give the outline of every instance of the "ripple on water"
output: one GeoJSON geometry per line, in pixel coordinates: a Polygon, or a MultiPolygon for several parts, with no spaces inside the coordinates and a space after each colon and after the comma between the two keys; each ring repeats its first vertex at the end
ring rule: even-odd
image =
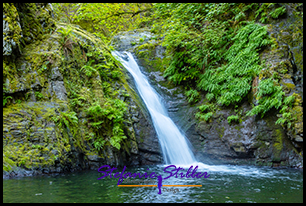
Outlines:
{"type": "MultiPolygon", "coordinates": [[[[206,171],[210,174],[209,178],[191,179],[193,178],[178,178],[172,177],[163,181],[163,184],[176,185],[202,185],[202,187],[183,187],[177,188],[173,187],[172,190],[162,191],[162,194],[158,194],[158,187],[150,187],[118,188],[117,183],[118,179],[108,177],[100,180],[96,179],[102,175],[96,171],[86,171],[63,175],[44,177],[28,177],[16,179],[3,180],[3,202],[10,202],[99,202],[103,203],[114,202],[127,202],[131,203],[144,202],[218,202],[303,202],[303,176],[302,171],[287,169],[277,169],[242,166],[232,166],[228,165],[216,166],[211,166],[203,165],[206,167],[199,167],[198,171],[202,172],[206,171]]],[[[158,175],[167,176],[164,171],[165,165],[155,166],[135,168],[128,168],[127,172],[135,173],[154,172],[158,175]]]]}

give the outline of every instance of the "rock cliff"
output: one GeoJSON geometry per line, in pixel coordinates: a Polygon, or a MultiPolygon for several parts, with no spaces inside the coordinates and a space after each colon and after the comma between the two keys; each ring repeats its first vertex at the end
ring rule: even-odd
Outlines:
{"type": "Polygon", "coordinates": [[[3,66],[3,177],[8,177],[55,173],[85,169],[97,169],[101,166],[106,164],[114,166],[154,164],[161,162],[162,158],[157,138],[148,114],[134,89],[130,78],[111,55],[109,51],[98,38],[74,25],[55,23],[52,18],[52,4],[31,4],[5,3],[3,10],[3,66]]]}

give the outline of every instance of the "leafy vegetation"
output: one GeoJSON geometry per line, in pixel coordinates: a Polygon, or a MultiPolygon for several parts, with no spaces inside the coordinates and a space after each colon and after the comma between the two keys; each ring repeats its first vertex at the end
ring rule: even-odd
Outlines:
{"type": "Polygon", "coordinates": [[[124,114],[127,109],[126,103],[119,99],[111,99],[107,98],[103,106],[98,102],[93,103],[87,110],[87,114],[91,122],[89,123],[93,128],[98,137],[94,142],[94,146],[99,150],[102,148],[106,141],[105,139],[101,138],[105,132],[111,133],[111,137],[109,141],[112,146],[120,150],[120,143],[122,140],[127,138],[125,135],[123,130],[124,126],[123,122],[124,120],[124,114]],[[111,131],[107,131],[108,125],[111,125],[111,131]]]}
{"type": "Polygon", "coordinates": [[[244,97],[248,94],[251,88],[251,83],[254,77],[263,69],[260,63],[258,55],[259,50],[270,43],[267,33],[266,28],[254,22],[249,22],[245,21],[249,11],[254,5],[252,4],[235,4],[193,3],[191,4],[157,4],[156,15],[166,19],[161,21],[162,27],[159,23],[154,27],[155,31],[167,32],[163,44],[167,49],[168,58],[171,59],[169,65],[164,74],[170,81],[177,85],[182,84],[191,88],[186,94],[189,102],[193,101],[198,91],[205,91],[208,101],[214,101],[219,105],[227,106],[240,103],[244,97]]]}
{"type": "Polygon", "coordinates": [[[54,8],[57,14],[56,17],[59,21],[71,24],[78,24],[82,27],[106,42],[110,41],[114,35],[120,31],[127,30],[131,30],[137,28],[138,26],[147,22],[146,13],[150,12],[152,7],[152,3],[54,3],[54,8]]]}
{"type": "Polygon", "coordinates": [[[8,103],[8,99],[14,99],[10,96],[5,96],[5,93],[3,93],[3,106],[4,106],[8,103]]]}
{"type": "Polygon", "coordinates": [[[57,123],[59,127],[66,126],[66,127],[71,129],[78,124],[78,119],[75,112],[71,111],[73,112],[60,112],[60,115],[58,116],[53,118],[54,122],[56,122],[57,123]]]}
{"type": "Polygon", "coordinates": [[[258,91],[256,97],[258,100],[258,105],[256,106],[250,111],[246,114],[249,116],[260,114],[263,117],[265,113],[274,107],[277,109],[282,105],[283,101],[284,93],[281,86],[276,86],[276,82],[271,78],[270,78],[262,80],[259,84],[258,89],[258,91]]]}
{"type": "Polygon", "coordinates": [[[231,124],[231,122],[236,121],[234,122],[238,122],[239,118],[238,115],[232,115],[227,118],[229,124],[231,124]]]}
{"type": "Polygon", "coordinates": [[[35,95],[38,101],[42,100],[43,98],[44,100],[44,95],[39,92],[35,92],[35,95]]]}
{"type": "MultiPolygon", "coordinates": [[[[141,26],[141,22],[150,21],[152,25],[152,31],[164,38],[162,42],[166,49],[166,57],[163,63],[167,65],[163,75],[175,85],[184,85],[186,89],[185,93],[189,103],[197,103],[201,101],[201,93],[205,93],[205,99],[199,107],[199,111],[196,115],[197,118],[207,121],[211,118],[216,110],[215,106],[210,105],[226,106],[237,105],[244,101],[251,90],[253,79],[266,69],[260,62],[259,52],[269,45],[274,46],[268,35],[267,28],[259,23],[268,23],[286,13],[286,7],[276,3],[173,3],[141,4],[125,3],[107,4],[55,4],[56,9],[61,10],[64,15],[58,17],[63,22],[76,23],[85,28],[104,42],[109,42],[116,33],[123,30],[130,30],[141,26]],[[153,16],[146,15],[153,11],[153,16]]],[[[277,123],[290,122],[290,115],[286,115],[286,108],[285,95],[279,83],[280,78],[275,72],[272,77],[261,80],[256,90],[257,105],[246,115],[264,115],[273,108],[280,109],[282,116],[277,123]]],[[[94,60],[90,60],[80,69],[90,78],[97,70],[104,81],[102,83],[103,90],[107,98],[112,98],[115,94],[106,80],[120,78],[121,74],[120,70],[108,70],[114,67],[112,61],[107,61],[106,66],[100,65],[94,60]]],[[[70,51],[69,34],[71,30],[61,31],[63,37],[63,45],[68,48],[64,52],[70,51]]],[[[73,104],[83,106],[82,100],[76,97],[73,104]]],[[[236,120],[235,116],[228,119],[229,123],[236,120]]],[[[93,123],[94,127],[99,126],[101,122],[97,121],[97,125],[93,123]]],[[[90,57],[90,51],[85,56],[90,57]]],[[[140,38],[140,42],[145,41],[140,38]]],[[[103,43],[105,46],[109,43],[103,43]]]]}
{"type": "Polygon", "coordinates": [[[199,92],[196,90],[194,90],[190,89],[189,91],[185,92],[186,95],[189,103],[191,102],[195,102],[195,104],[198,100],[199,102],[199,92]]]}
{"type": "Polygon", "coordinates": [[[258,16],[262,17],[258,20],[262,23],[267,23],[270,18],[270,17],[274,18],[274,19],[279,17],[281,15],[285,13],[286,13],[286,8],[284,6],[276,8],[276,3],[262,3],[262,4],[258,10],[257,10],[255,14],[255,18],[260,17],[258,16]]]}
{"type": "Polygon", "coordinates": [[[199,108],[200,112],[196,113],[195,116],[197,118],[200,120],[204,120],[204,121],[208,122],[210,118],[211,118],[214,113],[216,109],[216,107],[212,104],[205,104],[198,106],[198,110],[199,108]]]}
{"type": "MultiPolygon", "coordinates": [[[[201,90],[205,95],[205,100],[196,115],[197,118],[207,121],[211,118],[215,110],[210,107],[211,103],[221,106],[226,106],[237,105],[244,101],[251,90],[254,78],[267,69],[260,63],[259,52],[267,46],[274,45],[268,35],[267,28],[258,23],[267,23],[286,13],[286,8],[276,3],[190,3],[186,4],[182,3],[164,3],[162,4],[154,4],[155,11],[154,16],[155,20],[152,31],[164,37],[163,44],[166,48],[166,57],[164,62],[169,64],[163,75],[171,82],[176,85],[184,85],[186,89],[186,94],[188,102],[198,102],[201,90]]],[[[293,101],[291,97],[285,101],[285,94],[282,88],[279,84],[280,77],[275,73],[270,78],[262,79],[257,88],[256,99],[258,100],[257,105],[246,115],[261,115],[262,117],[273,108],[277,109],[281,109],[282,117],[276,123],[282,123],[291,121],[290,116],[285,111],[289,100],[293,101]]],[[[230,116],[228,122],[237,121],[237,116],[230,116]]]]}

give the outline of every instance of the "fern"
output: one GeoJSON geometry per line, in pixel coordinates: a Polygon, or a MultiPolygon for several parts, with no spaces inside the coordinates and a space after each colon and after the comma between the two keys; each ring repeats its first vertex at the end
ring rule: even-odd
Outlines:
{"type": "Polygon", "coordinates": [[[189,103],[194,102],[195,104],[198,100],[199,102],[199,92],[196,90],[194,90],[190,89],[190,90],[185,92],[185,94],[187,97],[189,103]]]}
{"type": "Polygon", "coordinates": [[[78,118],[76,113],[72,111],[73,112],[60,112],[60,115],[55,117],[52,117],[52,119],[61,129],[64,125],[65,126],[70,129],[73,133],[74,137],[77,133],[78,129],[78,118]]]}
{"type": "Polygon", "coordinates": [[[74,107],[82,107],[86,104],[84,102],[88,101],[83,97],[81,95],[80,97],[71,99],[70,102],[72,106],[72,107],[76,108],[74,107]]]}
{"type": "Polygon", "coordinates": [[[214,98],[214,94],[212,93],[208,93],[206,94],[206,98],[209,102],[210,101],[214,98]]]}
{"type": "Polygon", "coordinates": [[[101,138],[95,138],[93,145],[94,145],[94,146],[98,151],[103,149],[103,145],[104,146],[106,142],[107,141],[101,138]]]}
{"type": "Polygon", "coordinates": [[[293,95],[289,96],[284,99],[284,104],[287,105],[291,105],[295,100],[295,96],[293,95]]]}
{"type": "Polygon", "coordinates": [[[250,83],[254,75],[258,74],[262,68],[258,65],[259,59],[256,49],[271,43],[267,39],[267,32],[265,28],[253,23],[249,23],[244,27],[242,27],[232,39],[235,43],[225,52],[224,57],[229,63],[214,70],[207,70],[200,78],[198,85],[198,87],[213,94],[219,104],[227,106],[231,104],[238,103],[247,95],[251,87],[250,83]]]}
{"type": "MultiPolygon", "coordinates": [[[[89,125],[98,133],[103,129],[110,129],[111,135],[111,139],[110,137],[109,142],[114,148],[120,149],[120,144],[122,140],[127,138],[124,133],[124,123],[123,125],[124,118],[124,114],[127,110],[127,106],[125,102],[119,99],[114,99],[106,98],[106,101],[103,106],[98,102],[93,103],[87,110],[87,114],[92,122],[89,125]]],[[[102,139],[98,137],[95,141],[95,146],[99,147],[105,144],[99,143],[102,139]]]]}
{"type": "Polygon", "coordinates": [[[198,113],[196,113],[195,117],[201,120],[205,120],[207,123],[212,116],[213,114],[213,112],[209,112],[205,114],[201,114],[199,111],[198,113]]]}
{"type": "Polygon", "coordinates": [[[102,121],[101,121],[90,123],[91,126],[96,129],[100,129],[102,127],[102,123],[104,123],[103,119],[102,121]]]}
{"type": "Polygon", "coordinates": [[[238,122],[239,118],[238,115],[232,115],[227,118],[229,124],[234,121],[238,122]]]}
{"type": "Polygon", "coordinates": [[[210,105],[202,105],[197,108],[202,112],[204,112],[210,109],[210,105]]]}
{"type": "MultiPolygon", "coordinates": [[[[271,77],[263,80],[259,83],[258,87],[258,91],[256,95],[256,99],[258,99],[258,105],[254,107],[251,111],[247,113],[247,116],[257,115],[261,113],[262,118],[263,117],[267,111],[268,112],[271,108],[275,107],[273,108],[279,109],[284,103],[284,98],[285,94],[282,90],[282,87],[277,85],[276,81],[271,77]]],[[[286,100],[286,102],[293,101],[290,98],[286,100]]]]}
{"type": "Polygon", "coordinates": [[[10,96],[5,96],[5,93],[3,93],[3,105],[4,107],[7,103],[9,98],[10,99],[14,99],[10,96]]]}
{"type": "Polygon", "coordinates": [[[35,92],[35,97],[36,95],[37,100],[43,100],[44,99],[44,95],[39,92],[35,92]]]}
{"type": "MultiPolygon", "coordinates": [[[[262,72],[267,72],[261,64],[258,52],[272,42],[267,31],[267,27],[261,25],[254,22],[247,22],[246,17],[250,16],[246,12],[251,9],[255,11],[255,18],[261,22],[266,22],[272,18],[276,18],[286,12],[286,7],[281,7],[277,8],[278,4],[274,3],[230,4],[226,3],[222,4],[204,3],[200,4],[158,4],[156,14],[161,18],[165,18],[159,26],[155,26],[154,30],[165,36],[163,44],[166,48],[166,53],[170,63],[164,73],[164,76],[171,82],[177,85],[183,85],[190,89],[185,93],[190,104],[198,101],[198,92],[202,91],[207,92],[206,97],[207,100],[221,106],[238,105],[248,95],[251,89],[251,84],[254,78],[262,72]]],[[[257,88],[256,98],[258,105],[253,107],[246,115],[261,115],[262,117],[273,108],[280,110],[280,113],[287,113],[295,100],[293,96],[287,97],[278,82],[279,76],[277,74],[269,75],[267,79],[260,77],[260,82],[257,88]]],[[[202,105],[197,108],[201,111],[195,114],[197,118],[205,121],[209,119],[214,110],[207,105],[202,105]]],[[[287,122],[291,121],[290,117],[285,115],[281,118],[289,118],[287,122]]],[[[228,122],[237,121],[231,117],[228,122]]]]}
{"type": "Polygon", "coordinates": [[[60,112],[60,124],[64,123],[69,129],[69,126],[76,126],[78,123],[78,119],[76,113],[74,112],[64,113],[66,112],[60,112]]]}
{"type": "Polygon", "coordinates": [[[94,104],[87,109],[87,114],[90,116],[92,116],[90,117],[94,120],[100,119],[98,118],[102,117],[102,112],[103,110],[99,103],[100,102],[95,102],[94,104]]]}
{"type": "Polygon", "coordinates": [[[275,123],[275,124],[279,124],[284,125],[286,121],[286,119],[282,118],[278,118],[278,119],[275,123]]]}
{"type": "Polygon", "coordinates": [[[121,148],[120,143],[122,140],[127,138],[124,134],[123,130],[120,125],[121,124],[116,124],[113,128],[113,135],[110,140],[111,145],[116,148],[119,149],[121,148]]]}
{"type": "Polygon", "coordinates": [[[87,75],[85,76],[91,77],[93,73],[96,73],[97,72],[97,68],[96,70],[92,65],[91,67],[92,62],[94,62],[94,60],[91,60],[87,62],[87,64],[82,67],[81,70],[83,72],[87,75]]]}
{"type": "Polygon", "coordinates": [[[286,9],[283,5],[282,7],[280,7],[269,13],[269,15],[273,18],[278,18],[278,16],[283,14],[286,13],[286,9]]]}
{"type": "Polygon", "coordinates": [[[203,117],[205,121],[207,121],[212,117],[213,113],[211,112],[207,112],[209,113],[206,113],[203,117]]]}

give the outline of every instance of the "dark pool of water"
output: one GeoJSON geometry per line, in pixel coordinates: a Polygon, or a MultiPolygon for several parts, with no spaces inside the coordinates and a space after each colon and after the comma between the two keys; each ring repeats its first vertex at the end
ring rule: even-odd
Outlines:
{"type": "MultiPolygon", "coordinates": [[[[27,177],[3,180],[3,202],[8,202],[12,203],[17,202],[49,203],[92,203],[125,202],[212,202],[220,203],[227,202],[260,202],[264,203],[273,202],[277,203],[282,202],[303,202],[303,171],[294,169],[279,169],[237,166],[221,166],[207,169],[208,174],[210,175],[207,179],[203,178],[196,179],[178,178],[172,177],[163,181],[163,185],[202,185],[202,187],[166,187],[162,187],[162,194],[158,194],[158,187],[118,187],[117,184],[118,179],[106,177],[100,180],[96,180],[102,175],[97,171],[85,171],[53,176],[27,177]]],[[[169,175],[163,171],[164,166],[150,166],[152,167],[127,168],[126,172],[136,173],[154,172],[165,177],[169,175]]],[[[127,184],[134,184],[122,182],[122,185],[127,184]]],[[[119,173],[123,169],[117,169],[119,173]]],[[[143,178],[138,180],[144,181],[143,178]]],[[[204,171],[203,169],[197,172],[204,171]]]]}

